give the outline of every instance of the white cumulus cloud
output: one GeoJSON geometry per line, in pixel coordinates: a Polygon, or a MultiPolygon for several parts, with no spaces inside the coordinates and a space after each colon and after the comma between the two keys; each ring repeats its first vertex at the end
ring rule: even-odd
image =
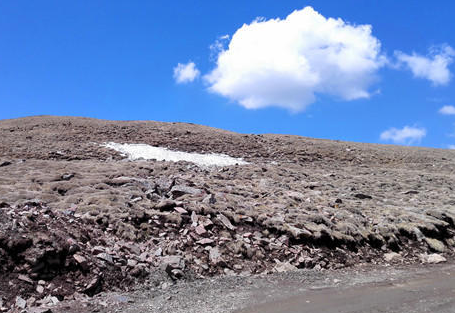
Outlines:
{"type": "Polygon", "coordinates": [[[446,45],[439,48],[430,49],[430,53],[426,56],[424,56],[414,53],[410,55],[397,50],[395,54],[400,64],[403,64],[409,68],[415,77],[420,78],[428,79],[435,85],[445,85],[451,80],[451,73],[448,66],[453,62],[453,58],[455,55],[455,50],[451,47],[446,45]]]}
{"type": "MultiPolygon", "coordinates": [[[[295,112],[300,111],[315,101],[317,94],[329,94],[345,100],[368,98],[370,94],[369,88],[375,80],[375,73],[386,63],[386,59],[381,53],[380,41],[372,35],[371,25],[355,25],[347,23],[341,19],[326,18],[310,7],[293,12],[284,19],[269,19],[259,18],[249,24],[245,24],[234,33],[226,49],[221,49],[216,58],[216,67],[204,77],[209,85],[209,90],[238,102],[247,109],[253,109],[274,106],[285,108],[295,112]]],[[[218,41],[211,48],[222,48],[218,41]]]]}
{"type": "Polygon", "coordinates": [[[455,150],[455,145],[450,145],[449,144],[448,149],[452,149],[455,150]]]}
{"type": "Polygon", "coordinates": [[[186,64],[177,63],[179,64],[173,69],[173,76],[176,82],[180,84],[183,83],[187,83],[192,82],[200,75],[200,71],[196,68],[196,66],[194,62],[190,62],[186,64]]]}
{"type": "Polygon", "coordinates": [[[394,128],[392,127],[385,131],[380,134],[380,139],[386,141],[392,141],[393,143],[410,145],[411,144],[420,142],[421,139],[426,136],[426,128],[421,128],[405,126],[401,129],[394,128]]]}
{"type": "Polygon", "coordinates": [[[445,105],[447,106],[443,106],[439,111],[439,113],[446,115],[455,115],[455,107],[451,105],[445,105]]]}

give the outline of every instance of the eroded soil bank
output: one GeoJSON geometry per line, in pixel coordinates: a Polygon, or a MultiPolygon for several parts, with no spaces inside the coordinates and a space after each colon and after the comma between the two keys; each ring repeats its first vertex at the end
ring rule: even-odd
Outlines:
{"type": "Polygon", "coordinates": [[[0,308],[49,308],[55,310],[60,303],[74,299],[86,303],[99,292],[131,290],[145,286],[162,290],[181,280],[189,281],[206,277],[225,276],[242,277],[303,269],[323,271],[355,266],[387,264],[437,263],[452,258],[455,232],[455,151],[330,141],[280,135],[243,135],[201,126],[175,123],[106,121],[82,118],[48,117],[33,117],[0,122],[0,308]],[[116,152],[101,145],[107,142],[147,144],[185,152],[218,153],[246,160],[249,164],[220,167],[202,167],[189,162],[129,161],[116,152]]]}

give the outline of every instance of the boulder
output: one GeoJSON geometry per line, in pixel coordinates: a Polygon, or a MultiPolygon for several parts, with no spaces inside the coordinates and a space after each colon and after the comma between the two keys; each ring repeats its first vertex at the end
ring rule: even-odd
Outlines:
{"type": "Polygon", "coordinates": [[[401,255],[399,253],[393,252],[388,253],[384,254],[384,259],[386,262],[390,262],[395,261],[402,259],[401,255]]]}
{"type": "Polygon", "coordinates": [[[276,272],[280,273],[285,272],[298,270],[297,269],[295,266],[288,262],[280,262],[279,260],[275,260],[277,264],[275,266],[273,270],[276,272]]]}
{"type": "Polygon", "coordinates": [[[27,305],[27,304],[26,300],[22,298],[19,296],[17,296],[16,299],[15,303],[16,307],[20,308],[21,309],[25,309],[27,305]]]}
{"type": "Polygon", "coordinates": [[[222,214],[218,214],[217,217],[220,222],[227,228],[230,230],[235,230],[236,228],[237,227],[233,226],[228,218],[222,214]]]}
{"type": "Polygon", "coordinates": [[[428,254],[422,254],[420,255],[420,259],[423,263],[436,264],[446,262],[447,260],[445,257],[439,254],[433,253],[435,254],[426,255],[428,254]]]}
{"type": "Polygon", "coordinates": [[[445,247],[444,243],[436,239],[430,238],[425,238],[425,240],[428,245],[432,251],[439,252],[441,253],[445,251],[445,247]]]}
{"type": "Polygon", "coordinates": [[[163,264],[167,266],[168,265],[172,267],[174,270],[175,268],[184,269],[185,267],[185,261],[182,256],[177,256],[171,255],[173,256],[165,256],[160,259],[162,263],[163,264]]]}
{"type": "Polygon", "coordinates": [[[200,189],[195,188],[182,185],[177,185],[172,187],[170,192],[173,198],[175,199],[187,194],[196,195],[202,194],[202,190],[200,189]]]}

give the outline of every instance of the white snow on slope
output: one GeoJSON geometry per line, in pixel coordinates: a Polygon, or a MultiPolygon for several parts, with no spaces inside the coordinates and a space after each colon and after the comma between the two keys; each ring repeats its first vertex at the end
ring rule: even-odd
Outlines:
{"type": "Polygon", "coordinates": [[[168,149],[160,147],[155,147],[144,144],[120,144],[118,143],[111,142],[101,145],[103,146],[117,151],[128,157],[131,160],[145,159],[150,160],[152,159],[177,162],[180,161],[185,161],[192,162],[200,166],[217,166],[244,165],[249,163],[242,159],[230,157],[230,156],[222,154],[209,154],[189,153],[185,152],[168,150],[168,149]]]}

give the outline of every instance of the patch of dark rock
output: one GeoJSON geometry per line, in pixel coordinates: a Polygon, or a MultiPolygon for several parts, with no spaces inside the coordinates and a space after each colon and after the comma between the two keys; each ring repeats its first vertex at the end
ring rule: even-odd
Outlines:
{"type": "Polygon", "coordinates": [[[384,246],[385,242],[383,237],[378,234],[370,233],[368,236],[368,242],[372,248],[373,247],[374,249],[378,249],[384,246]]]}
{"type": "Polygon", "coordinates": [[[20,236],[16,234],[12,236],[6,241],[5,239],[0,238],[0,243],[2,243],[3,248],[7,250],[12,256],[16,256],[27,249],[32,246],[33,242],[34,241],[30,238],[20,236]]]}
{"type": "Polygon", "coordinates": [[[155,209],[163,211],[164,210],[171,210],[178,205],[177,204],[174,200],[167,199],[163,199],[165,200],[162,200],[158,203],[155,205],[155,209]]]}
{"type": "Polygon", "coordinates": [[[354,195],[355,198],[363,200],[366,199],[372,199],[372,196],[366,194],[358,193],[354,195]]]}
{"type": "Polygon", "coordinates": [[[0,167],[4,167],[13,164],[9,161],[2,161],[4,162],[0,162],[0,167]]]}
{"type": "Polygon", "coordinates": [[[103,279],[102,275],[100,275],[95,277],[91,280],[83,287],[82,291],[83,293],[88,295],[89,296],[93,296],[101,292],[103,288],[103,279]]]}

